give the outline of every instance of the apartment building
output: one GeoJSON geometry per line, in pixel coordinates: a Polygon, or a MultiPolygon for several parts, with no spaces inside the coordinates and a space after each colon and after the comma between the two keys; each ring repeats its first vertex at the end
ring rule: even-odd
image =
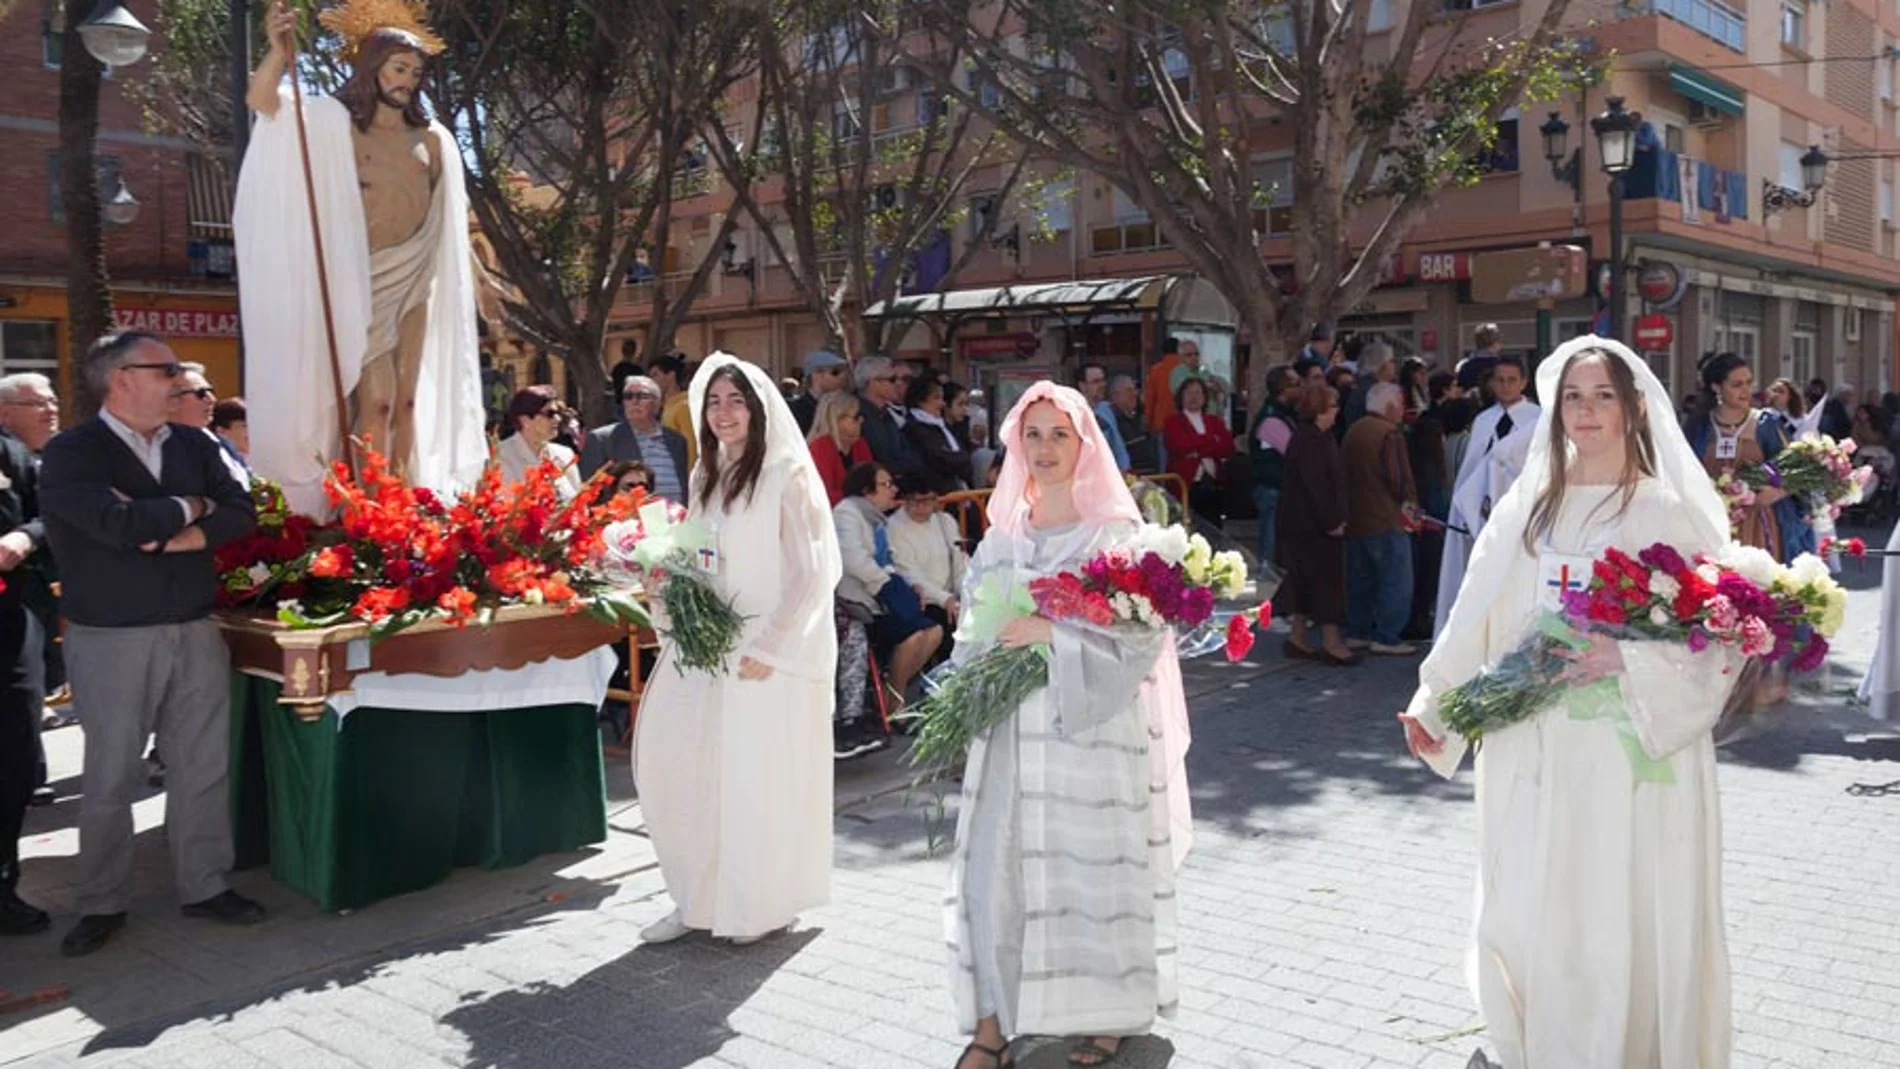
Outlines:
{"type": "MultiPolygon", "coordinates": [[[[103,84],[96,151],[102,200],[121,202],[108,213],[104,239],[119,323],[164,335],[183,359],[203,362],[221,395],[240,391],[238,320],[230,226],[230,182],[222,161],[198,152],[185,140],[151,131],[124,87],[140,75],[138,67],[108,75],[103,84]]],[[[0,23],[0,120],[0,325],[0,373],[38,371],[54,378],[64,400],[74,395],[64,356],[68,347],[66,221],[59,195],[59,80],[64,50],[84,46],[61,24],[61,0],[19,0],[0,23]]],[[[127,8],[148,25],[156,25],[156,0],[129,0],[127,8]]],[[[156,34],[151,47],[163,47],[156,34]]]]}
{"type": "MultiPolygon", "coordinates": [[[[1679,395],[1693,389],[1695,359],[1707,349],[1734,348],[1756,361],[1759,376],[1851,382],[1865,391],[1894,385],[1894,298],[1900,287],[1893,190],[1900,145],[1893,48],[1900,39],[1900,0],[1575,0],[1566,21],[1602,55],[1615,55],[1609,80],[1586,95],[1508,113],[1476,186],[1446,191],[1383,274],[1383,284],[1339,324],[1347,330],[1385,335],[1407,349],[1449,365],[1467,349],[1480,322],[1500,323],[1509,347],[1531,350],[1541,318],[1556,340],[1606,325],[1609,190],[1588,121],[1615,95],[1645,120],[1624,206],[1632,327],[1641,316],[1655,368],[1679,395]],[[1482,303],[1508,294],[1472,281],[1494,254],[1546,246],[1574,247],[1589,265],[1590,293],[1558,301],[1482,303]],[[1811,205],[1802,206],[1801,160],[1814,145],[1834,159],[1811,205]],[[1544,128],[1553,112],[1568,125],[1566,170],[1547,160],[1544,128]]],[[[987,232],[991,212],[1013,213],[950,286],[944,302],[968,309],[996,287],[1165,276],[1188,270],[1144,212],[1098,178],[1085,174],[1043,194],[1039,218],[984,193],[984,177],[973,183],[963,223],[948,239],[955,254],[987,232]],[[1028,240],[1033,229],[1054,233],[1054,240],[1028,240]]],[[[1081,355],[1135,368],[1157,343],[1153,310],[1123,299],[1087,317],[1002,308],[916,326],[892,348],[972,381],[1060,370],[1081,355]]],[[[691,354],[727,348],[789,372],[824,333],[748,221],[721,254],[724,264],[675,341],[691,354]]],[[[697,261],[731,202],[714,176],[679,201],[667,260],[630,287],[613,329],[637,337],[645,327],[644,289],[697,261]]],[[[1452,0],[1434,31],[1442,39],[1506,35],[1539,22],[1546,6],[1538,0],[1452,0]]],[[[873,132],[900,131],[935,101],[928,86],[900,85],[876,109],[873,132]]],[[[1284,195],[1258,214],[1264,258],[1291,264],[1287,229],[1298,206],[1284,195]]],[[[1291,150],[1267,142],[1254,157],[1264,187],[1291,168],[1291,150]]],[[[1403,0],[1375,0],[1372,47],[1404,16],[1403,0]]],[[[1252,346],[1243,326],[1234,340],[1242,353],[1252,346]]]]}

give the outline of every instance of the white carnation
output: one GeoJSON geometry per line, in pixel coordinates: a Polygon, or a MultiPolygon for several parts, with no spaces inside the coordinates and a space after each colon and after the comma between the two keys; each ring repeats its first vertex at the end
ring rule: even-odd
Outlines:
{"type": "Polygon", "coordinates": [[[1179,525],[1160,526],[1156,525],[1145,525],[1136,537],[1135,547],[1138,552],[1153,552],[1170,564],[1181,564],[1189,552],[1190,540],[1187,531],[1179,525]]]}
{"type": "Polygon", "coordinates": [[[1774,557],[1762,549],[1737,543],[1729,543],[1717,554],[1717,561],[1720,565],[1733,571],[1754,585],[1766,589],[1774,583],[1780,568],[1774,557]]]}
{"type": "Polygon", "coordinates": [[[1822,559],[1812,554],[1802,553],[1787,568],[1794,590],[1809,587],[1820,587],[1825,583],[1831,581],[1831,574],[1828,566],[1822,559]]]}
{"type": "Polygon", "coordinates": [[[1671,621],[1670,613],[1665,607],[1658,605],[1651,608],[1649,617],[1652,624],[1658,626],[1667,626],[1671,621]]]}
{"type": "Polygon", "coordinates": [[[1673,577],[1658,570],[1650,574],[1648,584],[1649,593],[1665,599],[1673,599],[1680,591],[1680,583],[1673,577]]]}
{"type": "Polygon", "coordinates": [[[260,586],[271,577],[271,569],[262,563],[254,563],[245,571],[252,587],[260,586]]]}

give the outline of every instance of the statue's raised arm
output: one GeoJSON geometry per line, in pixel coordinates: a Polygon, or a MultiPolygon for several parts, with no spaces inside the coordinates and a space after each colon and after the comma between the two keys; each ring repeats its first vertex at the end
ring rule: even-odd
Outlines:
{"type": "Polygon", "coordinates": [[[246,97],[247,107],[265,117],[275,117],[280,106],[279,89],[293,53],[294,34],[297,28],[297,16],[286,7],[282,0],[274,0],[266,17],[267,51],[252,75],[246,97]]]}

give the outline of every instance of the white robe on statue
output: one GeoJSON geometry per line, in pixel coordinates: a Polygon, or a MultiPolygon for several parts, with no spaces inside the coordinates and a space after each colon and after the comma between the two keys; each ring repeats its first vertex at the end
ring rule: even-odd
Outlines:
{"type": "MultiPolygon", "coordinates": [[[[245,394],[251,412],[251,464],[257,475],[281,482],[293,509],[317,517],[329,512],[322,488],[328,462],[340,455],[335,397],[293,99],[286,83],[275,117],[258,114],[239,177],[233,216],[245,361],[245,394]]],[[[467,202],[459,147],[445,127],[432,122],[442,166],[431,214],[436,235],[414,417],[416,454],[405,462],[411,481],[445,494],[473,485],[489,457],[481,398],[467,202]]],[[[347,402],[361,374],[373,324],[372,272],[389,269],[387,257],[416,254],[400,247],[371,256],[348,111],[331,97],[304,96],[304,111],[312,178],[322,235],[342,390],[347,402]]]]}
{"type": "MultiPolygon", "coordinates": [[[[1874,719],[1890,723],[1900,723],[1900,556],[1884,557],[1879,631],[1874,656],[1860,687],[1860,699],[1868,704],[1869,713],[1874,719]]],[[[1900,526],[1896,526],[1886,546],[1889,552],[1900,553],[1900,526]]]]}
{"type": "MultiPolygon", "coordinates": [[[[679,669],[671,644],[664,644],[638,715],[633,761],[641,808],[670,895],[687,927],[730,938],[755,937],[786,927],[800,913],[828,902],[832,853],[833,756],[831,718],[837,652],[832,597],[840,576],[839,553],[821,482],[774,383],[751,365],[742,365],[765,401],[771,442],[755,493],[725,508],[722,497],[701,501],[696,478],[690,516],[708,529],[718,554],[714,585],[747,620],[725,675],[679,669]],[[773,669],[766,680],[741,680],[736,672],[742,655],[773,669]]],[[[708,373],[735,360],[717,352],[703,363],[691,391],[695,427],[708,373]]]]}
{"type": "Polygon", "coordinates": [[[1447,528],[1441,551],[1441,564],[1434,618],[1434,637],[1441,633],[1461,586],[1472,547],[1484,527],[1492,505],[1503,498],[1522,471],[1541,411],[1540,406],[1522,399],[1509,410],[1513,421],[1509,434],[1499,438],[1496,432],[1505,410],[1494,404],[1475,417],[1453,487],[1447,528]]]}

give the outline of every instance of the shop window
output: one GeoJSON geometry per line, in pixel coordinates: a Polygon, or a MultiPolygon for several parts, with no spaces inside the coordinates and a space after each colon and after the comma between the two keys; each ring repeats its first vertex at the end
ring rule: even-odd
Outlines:
{"type": "Polygon", "coordinates": [[[57,379],[58,365],[58,324],[53,321],[11,320],[0,322],[0,373],[39,372],[57,379]]]}
{"type": "Polygon", "coordinates": [[[1152,221],[1148,213],[1122,191],[1115,189],[1112,198],[1114,220],[1113,224],[1096,227],[1091,230],[1090,250],[1096,255],[1150,251],[1169,247],[1169,244],[1152,221]]]}

